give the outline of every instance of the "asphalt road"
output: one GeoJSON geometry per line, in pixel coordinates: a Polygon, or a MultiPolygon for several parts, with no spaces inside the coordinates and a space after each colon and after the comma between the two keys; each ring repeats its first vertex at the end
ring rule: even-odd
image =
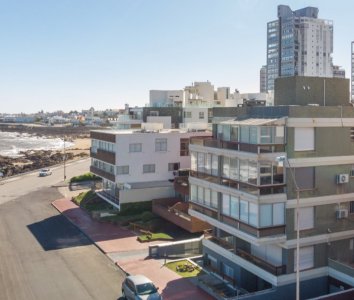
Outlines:
{"type": "MultiPolygon", "coordinates": [[[[60,167],[53,170],[53,175],[46,177],[38,177],[38,173],[29,174],[0,182],[0,300],[7,300],[34,300],[63,299],[67,300],[86,299],[117,299],[120,295],[121,282],[124,276],[120,270],[102,253],[75,227],[70,223],[51,206],[51,201],[64,197],[59,192],[57,187],[63,179],[63,169],[60,167]]],[[[89,160],[68,165],[66,171],[68,178],[88,171],[89,160]]]]}

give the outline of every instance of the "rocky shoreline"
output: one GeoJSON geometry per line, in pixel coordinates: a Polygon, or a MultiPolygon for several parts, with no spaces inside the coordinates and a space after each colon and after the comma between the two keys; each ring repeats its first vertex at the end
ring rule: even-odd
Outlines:
{"type": "MultiPolygon", "coordinates": [[[[74,146],[66,149],[65,156],[66,160],[70,160],[82,158],[89,156],[90,141],[89,136],[89,130],[86,128],[60,127],[42,127],[19,125],[8,125],[0,124],[0,131],[27,133],[34,135],[46,136],[52,138],[58,137],[62,139],[64,135],[67,141],[74,142],[74,146]]],[[[0,156],[0,178],[3,178],[27,172],[60,164],[63,164],[64,158],[64,152],[61,150],[27,150],[29,151],[20,152],[21,156],[17,157],[0,156]]]]}

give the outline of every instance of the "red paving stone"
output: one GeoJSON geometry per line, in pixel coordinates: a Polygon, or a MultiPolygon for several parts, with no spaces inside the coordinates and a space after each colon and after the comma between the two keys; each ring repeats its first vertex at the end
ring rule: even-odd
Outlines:
{"type": "Polygon", "coordinates": [[[92,241],[105,253],[138,250],[148,249],[148,245],[154,243],[141,243],[137,241],[137,236],[131,231],[113,224],[106,223],[102,223],[92,219],[87,213],[80,208],[68,198],[65,198],[54,201],[52,205],[85,233],[89,236],[92,241]]]}
{"type": "MultiPolygon", "coordinates": [[[[87,213],[72,202],[70,198],[65,198],[56,200],[52,204],[55,208],[65,216],[89,237],[104,253],[123,252],[147,249],[150,243],[139,243],[135,234],[127,229],[112,224],[102,223],[92,219],[87,213]]],[[[188,279],[182,278],[172,271],[161,265],[161,261],[152,259],[131,258],[115,262],[119,267],[130,274],[143,274],[152,280],[159,288],[165,300],[211,300],[215,299],[191,283],[188,279]]]]}

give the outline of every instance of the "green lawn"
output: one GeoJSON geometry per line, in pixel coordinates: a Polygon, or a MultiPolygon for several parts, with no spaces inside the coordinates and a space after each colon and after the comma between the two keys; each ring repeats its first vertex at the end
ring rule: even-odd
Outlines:
{"type": "Polygon", "coordinates": [[[181,260],[179,261],[171,262],[166,264],[165,266],[178,274],[182,277],[194,277],[202,274],[203,272],[200,267],[190,263],[189,261],[185,260],[181,260]],[[188,267],[189,265],[189,269],[188,267]]]}
{"type": "Polygon", "coordinates": [[[173,240],[173,239],[170,235],[163,233],[152,233],[151,235],[145,234],[139,236],[138,239],[139,241],[143,242],[147,241],[162,240],[173,240]]]}

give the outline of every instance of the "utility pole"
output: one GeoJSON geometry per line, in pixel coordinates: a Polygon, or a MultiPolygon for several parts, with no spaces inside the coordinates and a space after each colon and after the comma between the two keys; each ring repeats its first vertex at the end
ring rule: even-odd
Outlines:
{"type": "Polygon", "coordinates": [[[66,179],[66,154],[65,141],[65,137],[64,135],[63,144],[63,162],[64,178],[64,182],[66,179]]]}

